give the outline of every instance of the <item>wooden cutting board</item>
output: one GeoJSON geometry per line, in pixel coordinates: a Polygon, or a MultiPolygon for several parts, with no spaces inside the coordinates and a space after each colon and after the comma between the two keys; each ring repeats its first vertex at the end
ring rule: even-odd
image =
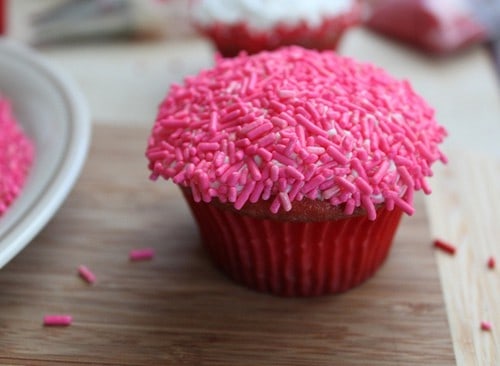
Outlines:
{"type": "Polygon", "coordinates": [[[233,283],[215,269],[199,244],[197,229],[176,187],[169,183],[148,181],[144,150],[149,128],[97,126],[88,161],[79,181],[63,207],[40,235],[17,257],[0,272],[0,365],[89,365],[443,365],[454,364],[453,350],[422,197],[419,197],[416,216],[404,218],[388,261],[373,279],[346,294],[307,299],[287,299],[254,292],[233,283]],[[42,316],[47,313],[70,313],[74,318],[73,324],[65,328],[42,327],[42,316]],[[157,255],[151,262],[128,262],[128,250],[139,247],[154,247],[157,255]],[[77,268],[81,263],[90,267],[98,277],[97,284],[88,285],[77,276],[77,268]]]}

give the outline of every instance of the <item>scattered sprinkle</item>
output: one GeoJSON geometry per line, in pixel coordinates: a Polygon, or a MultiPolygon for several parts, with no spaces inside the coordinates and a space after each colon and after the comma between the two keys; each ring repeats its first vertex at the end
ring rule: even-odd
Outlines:
{"type": "Polygon", "coordinates": [[[491,322],[487,321],[482,321],[481,324],[481,330],[486,331],[491,331],[492,327],[492,326],[491,322]]]}
{"type": "Polygon", "coordinates": [[[58,315],[45,315],[43,319],[43,325],[46,326],[67,326],[71,325],[72,321],[72,316],[70,315],[65,315],[67,314],[62,315],[56,314],[58,315]]]}
{"type": "Polygon", "coordinates": [[[436,239],[434,242],[434,247],[439,249],[451,255],[454,255],[456,251],[456,247],[451,244],[446,242],[439,239],[436,239]]]}
{"type": "Polygon", "coordinates": [[[494,257],[492,256],[490,256],[487,262],[487,265],[489,269],[494,269],[496,265],[496,261],[494,257]]]}
{"type": "Polygon", "coordinates": [[[131,261],[135,261],[150,260],[153,258],[155,253],[153,248],[142,248],[138,249],[134,249],[129,252],[129,258],[131,261]]]}
{"type": "Polygon", "coordinates": [[[87,283],[92,284],[96,281],[96,277],[92,271],[86,266],[84,265],[80,265],[78,268],[78,273],[82,279],[84,279],[87,283]]]}

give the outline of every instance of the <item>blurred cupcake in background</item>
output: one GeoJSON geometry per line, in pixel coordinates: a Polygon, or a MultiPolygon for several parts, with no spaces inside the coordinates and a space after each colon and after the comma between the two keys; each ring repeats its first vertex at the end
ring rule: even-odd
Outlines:
{"type": "Polygon", "coordinates": [[[348,28],[359,23],[361,18],[359,3],[355,0],[299,0],[277,1],[255,0],[196,0],[192,2],[191,14],[194,25],[203,34],[212,40],[218,50],[223,56],[231,57],[236,55],[243,50],[250,54],[256,53],[263,50],[271,50],[288,45],[299,45],[306,48],[317,49],[336,49],[342,36],[348,28]]]}

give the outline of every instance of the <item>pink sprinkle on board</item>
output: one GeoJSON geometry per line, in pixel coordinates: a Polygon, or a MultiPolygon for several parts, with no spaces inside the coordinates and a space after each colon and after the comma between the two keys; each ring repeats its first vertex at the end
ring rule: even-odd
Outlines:
{"type": "Polygon", "coordinates": [[[63,314],[52,314],[50,315],[45,315],[43,319],[43,325],[46,326],[67,326],[71,325],[72,321],[72,317],[71,315],[63,314]]]}
{"type": "Polygon", "coordinates": [[[487,265],[489,269],[494,269],[496,265],[496,261],[494,257],[492,256],[490,256],[487,262],[487,265]]]}
{"type": "Polygon", "coordinates": [[[456,247],[451,244],[439,239],[436,239],[434,242],[434,247],[439,249],[451,255],[454,255],[456,251],[456,247]]]}
{"type": "Polygon", "coordinates": [[[480,325],[481,329],[481,330],[486,331],[491,331],[492,329],[492,323],[488,321],[482,321],[480,325]]]}
{"type": "Polygon", "coordinates": [[[138,261],[151,260],[154,256],[155,253],[153,248],[142,248],[138,249],[134,249],[129,252],[129,259],[132,261],[138,261]]]}
{"type": "Polygon", "coordinates": [[[78,273],[82,279],[84,279],[87,283],[91,284],[95,283],[96,279],[96,277],[94,273],[86,266],[84,265],[80,265],[78,268],[78,273]]]}

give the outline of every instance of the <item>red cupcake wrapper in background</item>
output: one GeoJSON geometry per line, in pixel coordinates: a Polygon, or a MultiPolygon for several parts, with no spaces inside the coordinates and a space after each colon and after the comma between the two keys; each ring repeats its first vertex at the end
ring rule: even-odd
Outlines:
{"type": "Polygon", "coordinates": [[[255,218],[232,211],[219,208],[213,204],[193,201],[189,193],[184,192],[193,214],[199,226],[202,240],[215,264],[237,282],[256,290],[282,296],[313,296],[338,293],[351,289],[371,277],[382,264],[386,258],[401,217],[402,211],[396,208],[392,211],[382,208],[378,209],[376,221],[369,221],[366,216],[360,216],[325,222],[289,222],[255,218]]]}
{"type": "Polygon", "coordinates": [[[0,0],[0,36],[5,34],[6,33],[7,13],[7,7],[6,0],[0,0]]]}
{"type": "Polygon", "coordinates": [[[322,50],[325,49],[336,49],[340,40],[346,29],[360,22],[360,15],[359,10],[356,6],[351,12],[330,18],[326,18],[320,26],[316,27],[310,27],[307,23],[303,22],[298,25],[292,26],[284,24],[278,25],[271,30],[263,31],[250,30],[245,23],[231,24],[216,23],[209,27],[200,26],[195,25],[199,30],[213,41],[221,54],[226,57],[234,57],[244,50],[249,54],[253,54],[265,50],[272,50],[283,46],[292,45],[298,45],[307,48],[322,50]]]}

